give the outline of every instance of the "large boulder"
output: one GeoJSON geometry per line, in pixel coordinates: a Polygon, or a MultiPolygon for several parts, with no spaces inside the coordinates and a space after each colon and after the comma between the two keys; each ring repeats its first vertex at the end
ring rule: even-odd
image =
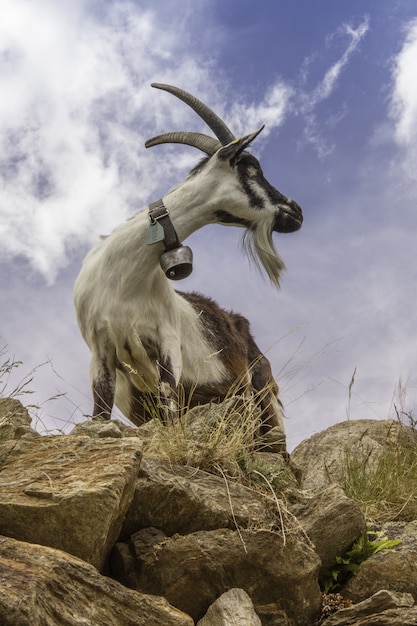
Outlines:
{"type": "Polygon", "coordinates": [[[218,528],[235,528],[237,523],[240,527],[259,526],[270,529],[277,523],[276,512],[265,497],[238,483],[189,466],[174,465],[160,459],[144,456],[136,484],[132,502],[127,513],[122,529],[121,538],[125,540],[136,531],[151,526],[159,528],[168,536],[176,533],[185,534],[201,530],[210,530],[218,528]]]}
{"type": "Polygon", "coordinates": [[[153,546],[145,544],[139,534],[138,540],[132,537],[132,547],[137,561],[136,572],[136,588],[144,593],[162,595],[172,604],[197,620],[202,619],[210,605],[220,596],[231,588],[242,588],[253,601],[256,612],[262,613],[265,606],[274,605],[276,610],[284,611],[297,626],[312,626],[320,611],[321,595],[317,580],[320,560],[302,536],[288,534],[285,538],[276,532],[264,531],[219,529],[210,531],[201,531],[182,536],[178,535],[155,542],[153,546]]]}
{"type": "Polygon", "coordinates": [[[366,528],[366,520],[358,504],[346,496],[342,488],[335,483],[317,492],[298,492],[295,501],[289,505],[290,512],[294,514],[302,528],[314,545],[316,552],[320,556],[323,567],[328,567],[336,563],[336,557],[343,555],[366,528]]]}
{"type": "Polygon", "coordinates": [[[349,420],[334,425],[323,431],[316,434],[300,443],[291,454],[292,462],[300,469],[302,477],[300,486],[304,489],[318,490],[334,482],[340,482],[348,458],[356,460],[366,464],[370,468],[377,463],[382,452],[389,450],[394,446],[414,449],[417,444],[417,431],[395,420],[349,420]]]}
{"type": "Polygon", "coordinates": [[[0,625],[5,626],[56,626],[61,623],[70,626],[159,626],[193,626],[194,622],[191,618],[169,604],[164,598],[146,595],[127,589],[115,581],[102,575],[92,566],[73,556],[52,548],[18,541],[0,536],[0,625]]]}
{"type": "Polygon", "coordinates": [[[142,443],[135,438],[112,439],[98,439],[62,436],[58,437],[42,437],[9,441],[0,447],[2,466],[0,474],[0,533],[18,539],[62,549],[100,568],[104,566],[108,553],[118,537],[122,523],[133,494],[142,454],[142,443]]]}

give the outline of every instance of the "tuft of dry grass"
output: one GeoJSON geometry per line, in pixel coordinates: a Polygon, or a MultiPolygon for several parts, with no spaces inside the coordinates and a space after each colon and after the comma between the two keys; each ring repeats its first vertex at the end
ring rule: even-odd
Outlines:
{"type": "MultiPolygon", "coordinates": [[[[259,494],[270,503],[271,509],[275,511],[277,522],[276,532],[282,533],[284,544],[288,533],[298,533],[302,532],[297,521],[288,511],[283,494],[287,485],[296,480],[282,458],[274,454],[275,462],[267,462],[260,459],[263,455],[256,452],[256,435],[260,425],[260,412],[257,408],[252,397],[232,395],[221,403],[194,407],[166,425],[158,416],[142,428],[146,428],[145,450],[147,454],[160,457],[174,465],[187,465],[222,477],[229,493],[229,482],[239,482],[259,494]]],[[[230,500],[231,509],[233,515],[233,506],[230,500]]]]}
{"type": "MultiPolygon", "coordinates": [[[[259,478],[255,478],[254,470],[260,471],[259,462],[254,460],[255,447],[259,452],[262,444],[257,436],[262,425],[261,414],[252,393],[241,393],[246,385],[246,375],[231,385],[226,398],[223,402],[190,407],[192,400],[192,390],[188,399],[180,385],[176,399],[179,409],[179,414],[175,419],[164,424],[160,418],[161,414],[157,400],[151,394],[147,407],[148,413],[153,417],[151,427],[143,426],[148,432],[146,448],[149,454],[162,457],[173,464],[192,466],[210,472],[252,482],[260,482],[259,478]]],[[[273,476],[275,484],[277,476],[273,476]]]]}
{"type": "Polygon", "coordinates": [[[259,445],[256,436],[261,425],[260,412],[251,396],[242,396],[232,395],[221,403],[194,407],[187,411],[171,422],[165,424],[157,417],[145,426],[147,437],[145,441],[145,451],[150,455],[161,457],[174,465],[187,465],[214,474],[222,476],[225,480],[237,481],[272,500],[275,506],[288,485],[296,485],[296,480],[290,468],[281,456],[273,454],[265,455],[259,452],[259,445]]]}
{"type": "Polygon", "coordinates": [[[346,494],[357,502],[361,508],[368,522],[379,526],[389,521],[397,520],[410,521],[417,518],[417,457],[413,448],[406,448],[402,445],[396,445],[381,452],[377,460],[368,457],[364,460],[351,453],[346,453],[341,476],[339,481],[346,494]]]}
{"type": "MultiPolygon", "coordinates": [[[[52,366],[51,362],[47,361],[36,366],[28,373],[17,380],[16,371],[23,366],[23,362],[11,356],[7,356],[8,350],[7,346],[0,347],[0,399],[6,399],[19,400],[28,411],[35,424],[34,428],[40,433],[45,434],[52,434],[50,426],[44,425],[41,415],[43,405],[59,398],[66,397],[66,393],[59,393],[47,399],[40,404],[31,403],[27,401],[28,396],[34,393],[32,386],[35,376],[38,370],[46,365],[52,366]]],[[[56,429],[58,434],[64,434],[64,429],[56,429]]],[[[60,422],[59,418],[54,417],[54,421],[60,422]]]]}
{"type": "Polygon", "coordinates": [[[17,360],[13,357],[6,357],[7,351],[7,346],[3,346],[0,350],[0,398],[11,398],[15,399],[23,395],[32,393],[32,391],[28,389],[28,385],[33,381],[33,371],[26,376],[14,386],[10,387],[10,380],[14,371],[22,365],[22,362],[17,360]]]}
{"type": "MultiPolygon", "coordinates": [[[[331,477],[342,486],[346,494],[359,504],[369,524],[381,525],[389,521],[410,521],[417,518],[417,456],[415,452],[415,441],[413,437],[399,437],[397,441],[388,444],[379,452],[375,455],[371,449],[365,454],[352,450],[345,451],[340,475],[331,477]]],[[[398,421],[402,424],[416,430],[417,421],[414,417],[414,410],[407,409],[407,383],[400,378],[393,395],[392,406],[398,421]]],[[[350,406],[356,371],[355,367],[348,389],[348,396],[347,419],[350,419],[350,406]]]]}
{"type": "Polygon", "coordinates": [[[408,388],[409,384],[408,380],[405,381],[400,377],[394,391],[392,402],[392,406],[393,418],[396,418],[399,422],[416,430],[417,430],[417,418],[415,417],[416,411],[415,392],[413,393],[414,401],[409,399],[409,392],[408,388]]]}
{"type": "Polygon", "coordinates": [[[230,476],[240,475],[242,466],[253,451],[255,435],[260,425],[259,413],[251,398],[232,396],[221,404],[213,404],[192,408],[176,419],[164,425],[160,419],[153,419],[153,436],[148,440],[147,447],[148,453],[165,458],[174,464],[194,466],[206,471],[217,473],[216,468],[220,467],[230,476]]]}

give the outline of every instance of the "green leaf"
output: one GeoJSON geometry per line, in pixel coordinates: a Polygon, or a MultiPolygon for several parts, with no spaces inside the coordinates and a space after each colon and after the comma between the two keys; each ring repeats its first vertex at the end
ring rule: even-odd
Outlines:
{"type": "Polygon", "coordinates": [[[374,554],[383,550],[391,549],[402,542],[398,539],[389,540],[381,531],[377,533],[371,532],[367,528],[354,543],[350,549],[343,556],[337,556],[335,565],[331,568],[327,568],[321,572],[319,583],[325,594],[336,590],[346,581],[352,576],[357,574],[360,564],[374,554]],[[378,539],[371,541],[369,538],[370,534],[378,539]]]}
{"type": "Polygon", "coordinates": [[[379,542],[374,551],[374,553],[376,553],[382,550],[385,550],[390,549],[402,543],[403,542],[399,539],[394,539],[392,540],[386,539],[384,540],[379,542]]]}

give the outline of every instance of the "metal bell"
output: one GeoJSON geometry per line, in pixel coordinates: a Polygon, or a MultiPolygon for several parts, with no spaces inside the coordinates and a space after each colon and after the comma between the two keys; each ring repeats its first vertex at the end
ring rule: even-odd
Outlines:
{"type": "Polygon", "coordinates": [[[164,252],[160,258],[160,264],[167,278],[171,280],[180,280],[185,278],[191,274],[192,270],[192,261],[193,259],[192,250],[187,246],[182,245],[178,247],[164,252]]]}

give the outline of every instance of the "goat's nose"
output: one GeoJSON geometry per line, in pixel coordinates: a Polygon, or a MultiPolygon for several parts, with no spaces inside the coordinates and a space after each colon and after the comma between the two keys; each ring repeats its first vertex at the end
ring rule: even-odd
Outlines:
{"type": "Polygon", "coordinates": [[[282,205],[276,214],[273,229],[274,232],[289,233],[297,230],[302,226],[303,218],[302,209],[294,200],[288,199],[285,205],[282,205]]]}

